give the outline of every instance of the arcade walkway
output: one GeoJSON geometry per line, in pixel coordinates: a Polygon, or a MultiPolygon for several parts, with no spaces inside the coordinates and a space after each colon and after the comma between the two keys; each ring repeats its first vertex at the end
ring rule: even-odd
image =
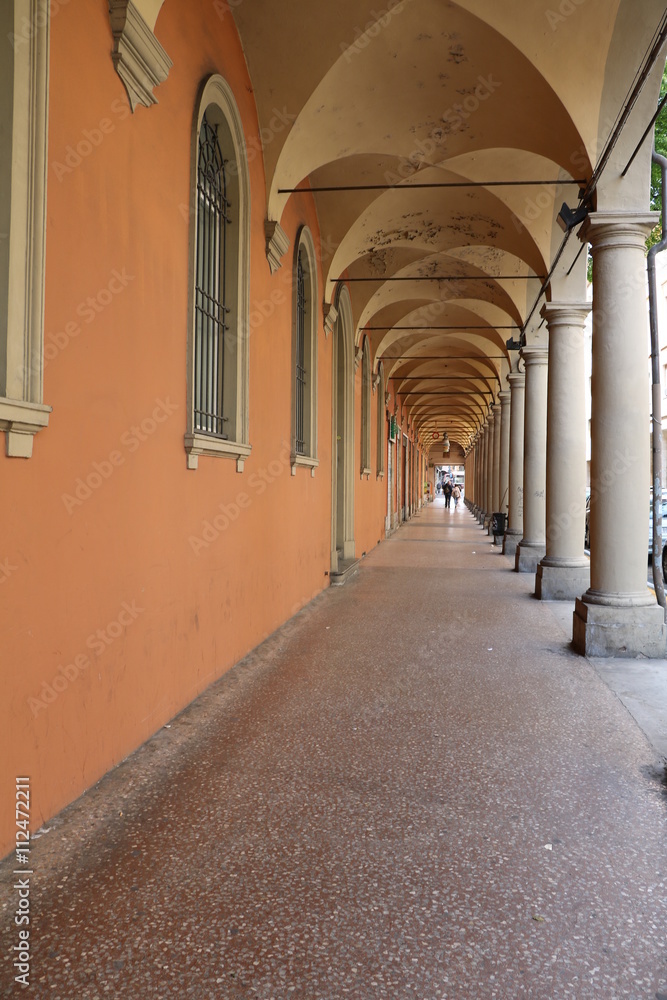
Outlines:
{"type": "MultiPolygon", "coordinates": [[[[552,609],[529,596],[532,577],[516,574],[465,509],[446,511],[439,499],[369,555],[348,585],[324,593],[149,743],[52,824],[33,847],[31,996],[68,1000],[104,997],[287,1000],[466,1000],[663,998],[667,996],[667,803],[657,752],[590,662],[568,651],[566,634],[552,609]]],[[[3,868],[3,996],[14,995],[6,955],[15,939],[10,910],[14,902],[7,862],[3,868]]]]}

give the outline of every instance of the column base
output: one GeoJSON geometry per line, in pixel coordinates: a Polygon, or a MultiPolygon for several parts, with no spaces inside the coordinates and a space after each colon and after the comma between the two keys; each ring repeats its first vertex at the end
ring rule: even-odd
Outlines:
{"type": "Polygon", "coordinates": [[[520,532],[508,529],[505,533],[503,541],[503,554],[507,556],[514,557],[518,545],[521,539],[521,534],[520,532]]]}
{"type": "Polygon", "coordinates": [[[641,657],[662,659],[666,657],[667,631],[663,610],[659,605],[622,607],[587,603],[582,599],[576,599],[573,617],[573,648],[579,653],[588,657],[617,657],[632,658],[641,657]]]}
{"type": "Polygon", "coordinates": [[[531,544],[521,540],[517,546],[515,554],[515,572],[536,573],[537,567],[541,560],[545,556],[546,544],[531,544]]]}
{"type": "Polygon", "coordinates": [[[535,594],[538,599],[549,601],[573,601],[580,595],[587,590],[590,585],[590,566],[588,562],[578,565],[548,565],[543,559],[537,567],[535,585],[535,594]]]}

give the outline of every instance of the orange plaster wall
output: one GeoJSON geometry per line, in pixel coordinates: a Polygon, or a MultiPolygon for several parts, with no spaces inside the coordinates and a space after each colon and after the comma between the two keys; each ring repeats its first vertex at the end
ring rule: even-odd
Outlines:
{"type": "MultiPolygon", "coordinates": [[[[328,584],[331,529],[331,345],[318,315],[318,432],[320,465],[313,479],[305,468],[292,477],[289,466],[292,320],[291,256],[298,225],[309,224],[317,246],[319,234],[312,198],[291,200],[281,221],[292,242],[280,271],[271,276],[264,252],[265,181],[261,154],[251,157],[251,307],[272,300],[276,310],[253,329],[250,341],[250,439],[253,451],[241,475],[232,460],[200,458],[198,471],[187,471],[183,440],[186,424],[186,352],[188,321],[189,201],[192,120],[201,80],[218,71],[233,88],[248,137],[257,137],[258,126],[247,70],[231,17],[221,21],[209,1],[191,0],[187,6],[166,4],[155,31],[174,63],[166,82],[157,89],[158,105],[129,114],[124,88],[110,61],[111,37],[106,0],[60,7],[52,23],[46,295],[44,400],[53,407],[49,428],[37,435],[30,461],[0,459],[0,515],[11,574],[2,587],[3,662],[6,684],[0,742],[6,785],[18,774],[31,776],[33,827],[37,827],[83,791],[328,584]],[[227,514],[209,529],[222,504],[227,514]]],[[[6,787],[0,806],[0,856],[13,847],[13,816],[6,787]]]]}

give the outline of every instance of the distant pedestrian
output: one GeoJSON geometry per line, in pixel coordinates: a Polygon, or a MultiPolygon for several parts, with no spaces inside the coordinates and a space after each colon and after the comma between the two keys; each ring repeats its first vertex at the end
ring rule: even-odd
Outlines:
{"type": "Polygon", "coordinates": [[[452,490],[452,497],[454,500],[454,504],[455,508],[457,508],[459,500],[461,496],[461,492],[457,483],[452,490]]]}
{"type": "Polygon", "coordinates": [[[452,495],[452,484],[450,480],[444,482],[443,490],[445,498],[445,507],[449,509],[452,495]]]}

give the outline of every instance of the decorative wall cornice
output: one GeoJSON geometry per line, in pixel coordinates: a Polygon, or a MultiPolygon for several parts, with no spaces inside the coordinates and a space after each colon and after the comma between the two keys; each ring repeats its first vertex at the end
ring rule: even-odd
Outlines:
{"type": "Polygon", "coordinates": [[[266,252],[268,263],[272,274],[281,266],[282,258],[289,247],[290,243],[288,236],[281,227],[279,223],[271,220],[265,220],[266,252]]]}
{"type": "Polygon", "coordinates": [[[335,305],[325,303],[324,308],[324,325],[325,335],[328,337],[333,330],[338,314],[338,310],[335,305]]]}
{"type": "Polygon", "coordinates": [[[108,0],[111,26],[114,40],[114,47],[112,55],[114,66],[126,88],[132,112],[139,105],[149,107],[158,102],[152,90],[167,78],[172,62],[131,0],[108,0]]]}

